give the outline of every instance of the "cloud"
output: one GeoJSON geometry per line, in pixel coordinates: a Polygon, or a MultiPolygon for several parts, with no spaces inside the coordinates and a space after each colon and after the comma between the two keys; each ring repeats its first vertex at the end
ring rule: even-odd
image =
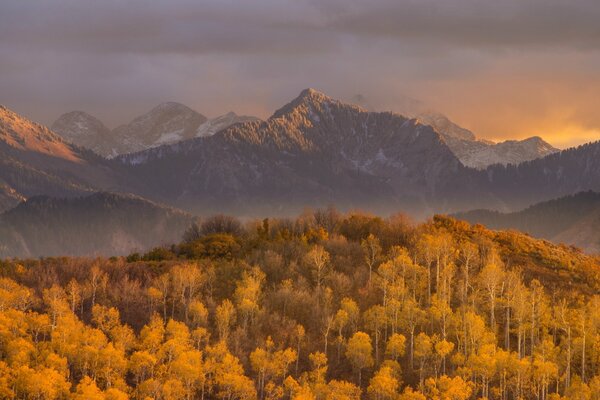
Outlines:
{"type": "Polygon", "coordinates": [[[347,0],[326,1],[321,8],[324,14],[329,16],[328,24],[339,30],[355,35],[371,35],[436,44],[442,46],[460,46],[487,49],[494,47],[527,48],[531,47],[600,48],[600,3],[594,0],[504,0],[500,1],[478,0],[452,0],[448,1],[430,0],[375,0],[369,1],[347,0]]]}

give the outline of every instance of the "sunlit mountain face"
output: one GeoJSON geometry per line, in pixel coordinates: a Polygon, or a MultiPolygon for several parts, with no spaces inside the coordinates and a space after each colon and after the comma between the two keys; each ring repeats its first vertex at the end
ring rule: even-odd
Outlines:
{"type": "Polygon", "coordinates": [[[366,0],[144,1],[1,0],[0,11],[0,400],[600,400],[600,3],[596,0],[473,1],[469,0],[366,0]]]}

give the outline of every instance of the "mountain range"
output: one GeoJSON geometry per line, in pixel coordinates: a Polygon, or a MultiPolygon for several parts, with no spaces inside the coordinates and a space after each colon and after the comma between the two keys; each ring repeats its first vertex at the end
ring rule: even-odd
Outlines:
{"type": "MultiPolygon", "coordinates": [[[[474,204],[503,209],[521,206],[528,193],[528,182],[523,182],[525,191],[512,201],[513,189],[504,184],[514,169],[511,165],[491,165],[484,171],[466,167],[449,145],[449,133],[442,133],[417,119],[390,112],[370,112],[360,107],[340,102],[312,89],[306,89],[295,99],[277,111],[267,120],[234,125],[214,135],[120,156],[115,160],[126,166],[146,190],[140,194],[196,212],[217,210],[250,215],[275,210],[284,213],[295,212],[306,206],[319,206],[334,204],[349,208],[365,208],[378,212],[391,212],[400,208],[419,215],[473,208],[474,204]]],[[[524,180],[519,176],[509,179],[524,180]]]]}
{"type": "MultiPolygon", "coordinates": [[[[423,124],[431,126],[441,135],[448,146],[464,166],[480,169],[484,169],[492,164],[518,164],[525,161],[529,161],[560,151],[538,136],[535,136],[521,140],[508,140],[497,143],[484,139],[479,138],[471,131],[456,124],[445,115],[432,109],[420,101],[406,97],[401,97],[397,104],[398,108],[397,112],[405,116],[416,119],[423,124]]],[[[373,111],[373,108],[363,96],[357,95],[352,100],[369,111],[373,111]]]]}
{"type": "Polygon", "coordinates": [[[397,114],[368,112],[356,106],[345,104],[330,98],[309,88],[266,120],[237,124],[214,135],[125,155],[117,158],[149,191],[141,194],[150,197],[157,196],[162,201],[198,212],[202,210],[234,212],[248,215],[275,210],[284,214],[301,210],[305,206],[323,206],[332,203],[342,207],[368,207],[372,209],[412,208],[425,203],[439,192],[448,189],[458,171],[465,169],[436,132],[430,127],[397,114]]]}
{"type": "Polygon", "coordinates": [[[254,117],[240,116],[232,112],[210,119],[182,104],[174,102],[167,102],[159,105],[148,112],[135,118],[129,123],[118,127],[111,131],[97,118],[83,111],[73,111],[62,115],[51,125],[51,129],[68,141],[74,144],[91,150],[105,157],[113,157],[122,154],[140,151],[159,146],[199,137],[211,135],[236,123],[258,120],[254,117]]]}
{"type": "MultiPolygon", "coordinates": [[[[435,213],[448,213],[480,208],[511,212],[539,202],[588,190],[600,191],[600,143],[593,143],[557,152],[539,138],[494,144],[483,141],[442,116],[427,124],[423,118],[410,118],[394,112],[375,112],[333,99],[313,89],[308,89],[264,120],[227,115],[219,119],[208,120],[192,110],[176,103],[166,103],[110,132],[99,120],[80,112],[66,114],[53,125],[64,137],[5,108],[0,108],[0,212],[37,196],[60,198],[71,207],[69,200],[97,192],[129,193],[194,214],[231,213],[239,216],[286,215],[299,212],[306,207],[336,206],[343,209],[359,208],[385,214],[401,210],[421,219],[435,213]],[[539,155],[535,159],[514,164],[499,163],[475,169],[459,157],[456,143],[466,143],[473,147],[483,143],[496,149],[506,148],[504,161],[520,154],[539,155]],[[120,154],[128,145],[143,150],[120,154]],[[109,160],[91,150],[108,155],[117,155],[109,160]],[[108,144],[101,152],[96,146],[100,143],[108,144]]],[[[88,213],[94,219],[97,206],[91,204],[88,213]]],[[[43,207],[50,207],[51,202],[42,202],[43,207]]]]}

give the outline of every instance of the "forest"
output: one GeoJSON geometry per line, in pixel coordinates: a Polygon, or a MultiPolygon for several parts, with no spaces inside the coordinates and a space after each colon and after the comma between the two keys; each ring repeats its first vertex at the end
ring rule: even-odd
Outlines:
{"type": "Polygon", "coordinates": [[[243,222],[221,214],[201,221],[187,229],[181,243],[123,257],[7,259],[0,262],[0,399],[147,400],[211,399],[234,400],[359,400],[573,399],[599,400],[600,392],[600,259],[571,247],[538,240],[517,231],[495,231],[440,215],[417,224],[400,214],[384,218],[360,212],[341,213],[332,208],[308,211],[295,218],[276,218],[243,222]]]}

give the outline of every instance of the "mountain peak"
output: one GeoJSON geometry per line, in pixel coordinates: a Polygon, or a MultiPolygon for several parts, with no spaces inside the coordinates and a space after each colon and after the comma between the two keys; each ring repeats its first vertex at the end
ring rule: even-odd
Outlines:
{"type": "Polygon", "coordinates": [[[298,97],[301,98],[320,98],[327,97],[324,93],[317,90],[313,88],[307,88],[303,90],[302,90],[298,97]]]}
{"type": "Polygon", "coordinates": [[[86,112],[77,110],[63,114],[51,125],[51,129],[67,140],[72,142],[77,136],[88,136],[94,134],[108,135],[110,133],[108,128],[97,118],[86,112]]]}
{"type": "MultiPolygon", "coordinates": [[[[332,98],[317,90],[312,88],[306,88],[296,98],[276,111],[270,118],[278,118],[299,109],[311,109],[315,107],[319,108],[324,104],[330,103],[341,104],[341,102],[332,98]]],[[[361,108],[357,106],[348,104],[347,106],[350,107],[361,108]]]]}

